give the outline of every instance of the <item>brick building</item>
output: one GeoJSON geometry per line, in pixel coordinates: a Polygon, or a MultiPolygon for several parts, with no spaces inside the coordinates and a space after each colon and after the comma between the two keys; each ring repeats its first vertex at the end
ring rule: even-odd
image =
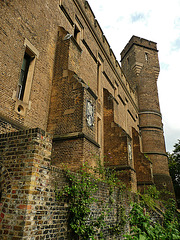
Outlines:
{"type": "MultiPolygon", "coordinates": [[[[0,4],[1,8],[1,28],[0,43],[1,47],[0,112],[0,132],[3,136],[21,131],[28,131],[34,128],[39,128],[52,135],[51,165],[61,169],[64,164],[73,170],[77,169],[85,160],[93,166],[97,163],[91,154],[100,155],[104,165],[116,170],[119,177],[124,182],[135,192],[146,185],[155,184],[160,188],[165,188],[172,192],[173,188],[168,168],[168,162],[165,147],[162,122],[158,99],[157,82],[159,71],[158,52],[156,43],[134,36],[130,40],[121,53],[121,66],[117,60],[87,1],[83,0],[34,0],[30,1],[14,0],[1,0],[0,4]]],[[[1,168],[4,166],[3,158],[1,158],[1,168]]]]}

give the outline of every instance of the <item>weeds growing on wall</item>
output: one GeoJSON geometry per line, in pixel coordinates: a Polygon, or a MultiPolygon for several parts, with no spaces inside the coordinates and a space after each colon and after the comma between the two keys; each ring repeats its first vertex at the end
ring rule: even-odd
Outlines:
{"type": "Polygon", "coordinates": [[[161,201],[160,200],[160,192],[156,190],[156,186],[152,186],[144,192],[145,193],[140,195],[141,200],[137,203],[133,203],[129,218],[131,229],[130,234],[126,234],[125,237],[126,240],[176,240],[180,239],[180,235],[177,216],[176,215],[176,204],[175,200],[171,198],[167,201],[162,203],[165,210],[163,216],[164,217],[163,224],[160,225],[158,222],[153,222],[148,213],[146,213],[146,207],[155,210],[155,208],[160,206],[157,200],[161,201]]]}
{"type": "Polygon", "coordinates": [[[161,196],[161,192],[157,190],[155,186],[151,186],[145,190],[143,194],[138,193],[140,201],[132,204],[132,209],[129,216],[127,217],[123,206],[119,205],[117,208],[117,221],[115,225],[111,226],[106,226],[106,216],[112,211],[111,207],[114,201],[113,194],[115,187],[119,188],[120,192],[124,190],[125,186],[117,179],[116,174],[112,170],[106,169],[102,166],[100,161],[98,158],[97,167],[91,168],[85,163],[75,174],[69,170],[65,170],[65,174],[68,181],[68,185],[64,187],[61,192],[56,192],[57,199],[61,199],[64,197],[68,199],[69,209],[68,221],[70,232],[73,237],[72,239],[94,240],[98,231],[99,239],[105,239],[103,233],[104,228],[109,229],[109,233],[112,235],[119,236],[123,233],[125,224],[130,222],[130,233],[123,236],[127,240],[175,240],[180,239],[180,233],[178,229],[179,228],[177,218],[175,215],[176,209],[176,205],[174,200],[170,198],[165,202],[160,201],[161,196]],[[105,183],[109,188],[109,198],[108,202],[100,201],[96,195],[99,181],[105,183]],[[155,210],[163,207],[165,210],[163,215],[164,219],[163,224],[160,225],[158,222],[153,222],[151,216],[145,211],[151,209],[155,210]],[[98,212],[95,217],[93,214],[93,207],[97,210],[96,206],[100,207],[98,212]]]}
{"type": "Polygon", "coordinates": [[[90,239],[90,238],[94,239],[93,236],[95,233],[95,229],[103,225],[103,221],[104,217],[102,213],[99,219],[94,220],[92,215],[91,217],[91,208],[90,208],[93,203],[97,202],[97,199],[93,197],[93,195],[97,190],[97,185],[96,181],[91,179],[91,174],[85,171],[84,166],[75,174],[73,173],[68,170],[66,172],[66,176],[68,180],[69,184],[68,186],[64,187],[63,191],[64,192],[59,195],[67,197],[69,201],[69,226],[73,235],[74,239],[80,239],[77,237],[81,236],[84,239],[90,239]]]}
{"type": "Polygon", "coordinates": [[[127,221],[127,217],[125,212],[125,208],[123,206],[119,206],[117,217],[117,222],[113,227],[109,227],[111,228],[109,229],[111,234],[114,235],[121,235],[123,233],[125,225],[126,225],[127,221]]]}
{"type": "Polygon", "coordinates": [[[68,185],[64,187],[62,191],[56,193],[57,199],[61,199],[62,197],[66,197],[69,201],[69,213],[68,222],[71,233],[74,239],[79,239],[79,237],[84,240],[89,239],[95,239],[95,235],[98,231],[100,238],[103,239],[103,229],[106,225],[105,218],[112,209],[108,206],[115,202],[112,196],[115,186],[124,187],[124,186],[116,177],[114,172],[104,168],[98,161],[97,167],[91,168],[85,163],[75,174],[69,170],[65,170],[65,174],[68,181],[68,185]],[[98,183],[99,181],[103,182],[109,186],[109,199],[108,203],[103,202],[99,201],[99,199],[94,197],[94,195],[98,189],[98,183]],[[98,216],[93,216],[93,212],[92,209],[94,204],[98,204],[100,210],[98,216]]]}

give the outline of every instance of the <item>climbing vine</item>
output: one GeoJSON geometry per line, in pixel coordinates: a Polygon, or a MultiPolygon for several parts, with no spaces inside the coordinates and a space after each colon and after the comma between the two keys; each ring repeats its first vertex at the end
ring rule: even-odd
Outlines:
{"type": "Polygon", "coordinates": [[[79,239],[80,236],[82,240],[91,239],[95,239],[95,235],[97,231],[101,239],[103,239],[103,229],[106,225],[105,218],[112,209],[108,206],[115,202],[112,196],[115,186],[120,186],[120,181],[116,178],[115,173],[111,170],[103,168],[99,162],[97,165],[97,167],[91,168],[86,163],[75,173],[71,172],[70,170],[66,170],[65,173],[68,183],[61,192],[56,191],[56,197],[58,200],[64,197],[68,199],[69,203],[69,211],[68,222],[71,233],[73,235],[73,239],[79,239]],[[94,196],[98,189],[98,185],[99,181],[103,182],[109,186],[109,201],[106,203],[100,200],[94,196]],[[100,211],[94,217],[92,209],[94,204],[98,204],[100,211]]]}
{"type": "Polygon", "coordinates": [[[109,229],[111,234],[114,235],[121,235],[123,233],[124,229],[125,226],[127,221],[127,217],[125,212],[125,208],[123,206],[119,206],[118,211],[117,218],[117,222],[113,227],[109,227],[111,228],[109,229]]]}
{"type": "Polygon", "coordinates": [[[91,215],[91,211],[90,206],[95,202],[97,202],[97,199],[93,197],[93,192],[94,194],[97,190],[97,185],[96,180],[92,181],[91,176],[88,172],[84,171],[84,167],[82,167],[76,174],[69,171],[69,170],[65,171],[65,174],[69,184],[68,185],[64,187],[63,192],[57,194],[57,199],[59,199],[64,196],[68,198],[69,202],[69,215],[68,220],[69,226],[74,237],[74,239],[79,239],[79,235],[80,236],[84,239],[90,239],[90,238],[94,239],[93,236],[95,232],[95,227],[96,227],[100,226],[103,222],[103,216],[102,216],[98,219],[95,222],[91,215]]]}

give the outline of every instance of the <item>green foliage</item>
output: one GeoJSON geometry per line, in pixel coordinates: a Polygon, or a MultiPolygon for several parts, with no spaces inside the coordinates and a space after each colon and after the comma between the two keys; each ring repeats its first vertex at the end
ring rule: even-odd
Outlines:
{"type": "Polygon", "coordinates": [[[174,145],[174,149],[172,154],[168,153],[168,159],[170,174],[172,179],[175,192],[179,208],[180,208],[180,140],[177,141],[179,142],[174,145]]]}
{"type": "Polygon", "coordinates": [[[176,204],[175,200],[170,198],[166,203],[165,201],[165,208],[166,210],[164,216],[164,227],[168,229],[169,227],[174,228],[174,232],[177,227],[178,230],[178,224],[177,217],[175,217],[176,211],[176,204]]]}
{"type": "Polygon", "coordinates": [[[77,240],[79,235],[84,239],[94,239],[93,236],[95,232],[95,227],[100,227],[103,222],[104,218],[103,214],[95,221],[91,215],[91,210],[90,206],[98,200],[94,198],[93,195],[98,189],[96,181],[92,179],[92,175],[85,170],[87,170],[84,165],[77,173],[73,173],[68,170],[66,172],[66,176],[70,185],[64,187],[63,192],[59,193],[57,198],[59,199],[63,196],[67,197],[69,201],[69,226],[73,234],[73,237],[77,240]]]}
{"type": "Polygon", "coordinates": [[[155,207],[158,207],[158,203],[157,199],[158,200],[160,196],[160,192],[158,191],[154,185],[150,186],[148,188],[144,189],[144,193],[143,194],[139,194],[141,199],[141,204],[144,203],[144,206],[148,206],[150,208],[155,209],[155,207]]]}
{"type": "Polygon", "coordinates": [[[134,203],[131,211],[130,218],[131,232],[129,235],[125,235],[125,239],[132,240],[130,239],[137,240],[160,240],[158,239],[165,240],[175,240],[180,239],[180,232],[179,232],[177,227],[177,223],[173,220],[166,222],[167,219],[164,220],[164,226],[162,226],[158,223],[153,223],[150,218],[148,214],[145,214],[143,207],[136,203],[134,203]]]}
{"type": "Polygon", "coordinates": [[[148,188],[144,189],[144,194],[142,195],[148,195],[153,199],[159,199],[160,195],[160,191],[158,191],[156,187],[154,185],[150,185],[148,188]]]}
{"type": "MultiPolygon", "coordinates": [[[[116,172],[110,169],[105,169],[101,164],[101,162],[98,158],[98,167],[91,168],[85,163],[80,170],[75,173],[68,170],[64,171],[69,184],[65,186],[61,192],[56,191],[57,199],[62,199],[64,196],[68,201],[69,210],[68,221],[70,231],[74,239],[95,240],[96,233],[98,232],[100,239],[104,239],[103,234],[103,229],[108,227],[105,220],[106,217],[112,210],[111,206],[114,201],[113,196],[115,187],[119,187],[119,191],[121,192],[126,188],[116,176],[116,172]],[[99,181],[103,182],[109,186],[109,201],[105,202],[101,201],[95,196],[98,189],[98,185],[99,181]],[[99,211],[94,217],[92,209],[99,206],[99,211]]],[[[161,193],[157,190],[155,186],[151,186],[147,189],[145,189],[143,194],[139,194],[140,202],[132,204],[132,209],[129,218],[126,217],[125,210],[121,205],[118,206],[117,217],[117,221],[115,225],[109,227],[109,230],[112,235],[121,235],[124,229],[125,224],[129,221],[131,229],[130,234],[125,234],[125,239],[130,240],[173,240],[180,239],[180,233],[178,230],[178,223],[175,214],[176,208],[175,201],[171,199],[164,204],[165,211],[163,225],[153,222],[150,217],[146,212],[145,208],[147,207],[155,210],[159,205],[158,203],[160,199],[161,193]]]]}
{"type": "Polygon", "coordinates": [[[141,194],[141,201],[138,203],[133,203],[129,218],[131,229],[131,230],[130,234],[125,235],[125,239],[130,240],[165,240],[175,240],[180,239],[180,233],[178,229],[178,223],[176,215],[175,217],[176,208],[176,204],[174,200],[175,199],[169,199],[164,205],[165,210],[164,214],[164,217],[163,226],[156,222],[153,222],[150,217],[146,212],[146,210],[145,206],[152,207],[153,209],[156,207],[155,203],[157,203],[153,200],[157,200],[160,195],[160,192],[156,190],[157,189],[153,186],[146,190],[145,189],[145,194],[141,194]],[[149,199],[152,198],[151,200],[149,199]]]}
{"type": "Polygon", "coordinates": [[[94,240],[97,229],[102,240],[103,238],[103,233],[102,229],[106,226],[105,222],[105,218],[108,213],[112,210],[108,205],[109,204],[98,200],[97,198],[93,197],[98,189],[98,182],[100,181],[106,183],[109,187],[109,202],[111,205],[114,201],[113,194],[115,186],[120,186],[121,182],[117,179],[113,170],[105,169],[98,161],[98,167],[90,168],[86,163],[81,167],[78,172],[74,173],[68,170],[65,171],[65,174],[68,181],[68,185],[64,187],[61,192],[56,191],[56,196],[58,201],[64,197],[69,200],[69,211],[68,222],[71,233],[74,239],[79,239],[80,236],[84,240],[89,239],[94,240]],[[93,204],[98,204],[101,211],[98,217],[93,217],[91,209],[93,206],[93,204]]]}
{"type": "Polygon", "coordinates": [[[124,229],[125,225],[127,221],[127,217],[125,213],[125,208],[123,206],[119,206],[117,217],[117,221],[116,225],[115,225],[109,229],[111,234],[114,235],[121,235],[124,229]]]}
{"type": "Polygon", "coordinates": [[[144,214],[143,206],[142,208],[139,203],[134,203],[130,214],[130,219],[131,231],[131,235],[126,235],[126,239],[149,239],[149,238],[152,234],[152,227],[150,224],[150,220],[149,216],[144,214]]]}

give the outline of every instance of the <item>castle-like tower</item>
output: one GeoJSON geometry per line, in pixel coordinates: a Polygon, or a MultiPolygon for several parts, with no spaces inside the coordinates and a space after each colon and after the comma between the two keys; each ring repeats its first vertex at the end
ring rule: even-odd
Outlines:
{"type": "Polygon", "coordinates": [[[157,47],[155,42],[150,41],[134,36],[133,36],[122,52],[121,55],[122,68],[124,73],[134,92],[137,92],[138,103],[139,109],[139,127],[141,139],[141,149],[143,153],[147,155],[152,162],[153,170],[153,174],[154,182],[158,188],[162,189],[165,188],[172,192],[173,192],[173,188],[171,179],[169,174],[168,163],[168,159],[166,153],[164,137],[163,130],[162,118],[160,110],[157,86],[157,80],[159,73],[160,67],[159,69],[158,52],[157,47]]]}

